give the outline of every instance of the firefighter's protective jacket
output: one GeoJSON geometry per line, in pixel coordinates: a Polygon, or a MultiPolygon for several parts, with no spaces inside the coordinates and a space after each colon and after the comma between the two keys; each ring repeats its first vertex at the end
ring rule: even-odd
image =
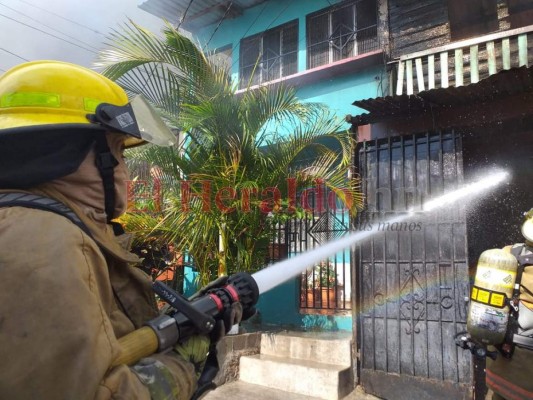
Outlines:
{"type": "MultiPolygon", "coordinates": [[[[486,380],[488,387],[508,400],[529,400],[533,399],[533,351],[516,346],[512,358],[508,359],[500,355],[493,361],[487,358],[486,380]]],[[[533,299],[530,293],[521,288],[520,297],[522,308],[521,313],[533,313],[533,299]]],[[[521,284],[530,290],[533,288],[533,265],[525,268],[522,275],[521,284]]],[[[522,254],[530,254],[532,251],[525,246],[522,254]]],[[[519,317],[519,323],[526,318],[519,317]]],[[[510,247],[504,249],[510,251],[510,247]]]]}
{"type": "Polygon", "coordinates": [[[136,256],[126,250],[115,237],[109,225],[104,229],[61,195],[50,190],[36,193],[57,199],[75,211],[92,233],[94,240],[66,218],[51,212],[20,207],[0,208],[0,360],[0,399],[140,399],[160,398],[169,399],[189,399],[196,388],[193,366],[174,354],[152,356],[169,380],[155,391],[141,382],[140,374],[125,364],[111,369],[112,362],[120,354],[118,339],[158,314],[149,279],[141,270],[132,265],[138,261],[136,256]]]}

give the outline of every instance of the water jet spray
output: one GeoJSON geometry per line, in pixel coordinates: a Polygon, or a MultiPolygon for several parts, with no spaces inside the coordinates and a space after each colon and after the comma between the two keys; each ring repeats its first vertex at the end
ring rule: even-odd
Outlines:
{"type": "MultiPolygon", "coordinates": [[[[317,260],[321,260],[334,255],[339,252],[378,233],[378,229],[374,226],[371,230],[351,234],[286,260],[279,262],[252,275],[258,285],[260,294],[270,290],[282,283],[296,276],[307,269],[315,265],[317,260]]],[[[448,206],[462,199],[474,196],[478,197],[490,189],[502,183],[508,178],[509,174],[504,171],[498,171],[492,173],[488,176],[437,197],[424,202],[420,211],[412,209],[406,213],[381,222],[384,224],[390,224],[399,223],[411,217],[416,213],[421,212],[430,212],[442,207],[448,206]]]]}

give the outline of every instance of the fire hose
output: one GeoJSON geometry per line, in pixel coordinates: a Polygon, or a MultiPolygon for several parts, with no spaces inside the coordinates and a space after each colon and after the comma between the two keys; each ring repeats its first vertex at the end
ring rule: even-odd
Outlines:
{"type": "Polygon", "coordinates": [[[250,274],[244,272],[240,272],[229,277],[226,284],[220,287],[216,287],[209,290],[202,296],[190,301],[161,282],[157,281],[153,284],[154,291],[175,310],[170,313],[161,315],[149,321],[142,327],[119,339],[122,350],[121,355],[113,362],[112,366],[117,366],[123,364],[134,364],[143,357],[147,357],[155,353],[164,351],[195,334],[208,334],[213,330],[218,320],[222,319],[226,311],[230,310],[232,303],[239,302],[243,305],[243,315],[257,303],[259,296],[259,290],[256,282],[250,274]]]}

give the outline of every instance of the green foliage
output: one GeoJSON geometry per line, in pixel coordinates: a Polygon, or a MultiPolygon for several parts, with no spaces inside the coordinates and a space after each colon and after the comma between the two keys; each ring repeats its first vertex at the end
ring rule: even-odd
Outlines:
{"type": "Polygon", "coordinates": [[[308,289],[333,288],[337,283],[337,272],[334,263],[330,261],[322,261],[307,271],[307,285],[308,289]]]}
{"type": "Polygon", "coordinates": [[[254,272],[264,265],[268,245],[276,228],[292,217],[305,217],[305,211],[298,207],[290,207],[286,200],[289,176],[296,179],[297,188],[309,187],[320,177],[330,189],[347,188],[352,194],[351,210],[355,213],[361,202],[357,180],[346,178],[354,143],[352,135],[342,128],[342,124],[325,105],[299,102],[293,89],[282,85],[265,86],[238,92],[226,71],[216,65],[191,41],[167,25],[161,38],[132,23],[112,35],[109,49],[101,52],[98,65],[108,77],[117,81],[130,95],[143,94],[161,113],[169,125],[183,134],[179,145],[169,148],[144,146],[129,152],[129,163],[134,175],[146,174],[147,169],[156,165],[163,192],[162,211],[127,215],[122,218],[128,229],[144,238],[157,237],[168,243],[176,243],[179,249],[186,249],[193,258],[203,284],[218,276],[242,270],[254,272]],[[277,188],[282,194],[282,201],[269,201],[270,213],[261,209],[261,192],[268,188],[277,188]],[[215,194],[230,188],[221,204],[235,211],[227,212],[216,206],[215,194]],[[206,199],[210,207],[206,209],[201,197],[205,190],[204,182],[209,182],[211,195],[206,199]],[[190,199],[185,198],[180,182],[183,178],[190,182],[190,199]],[[335,151],[323,143],[327,138],[337,144],[335,151]],[[301,163],[311,153],[313,162],[301,163]],[[247,199],[244,193],[259,193],[247,199]]]}
{"type": "Polygon", "coordinates": [[[337,282],[337,273],[334,266],[332,262],[324,262],[317,267],[319,271],[320,283],[321,287],[326,288],[333,287],[337,282]]]}

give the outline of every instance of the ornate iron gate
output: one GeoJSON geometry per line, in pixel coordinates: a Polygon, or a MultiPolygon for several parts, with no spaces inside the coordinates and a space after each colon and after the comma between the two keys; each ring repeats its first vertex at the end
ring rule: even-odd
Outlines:
{"type": "Polygon", "coordinates": [[[461,137],[451,131],[384,139],[363,143],[356,154],[367,202],[364,213],[354,222],[353,229],[367,229],[371,226],[378,227],[378,234],[356,248],[356,325],[358,348],[360,352],[360,381],[366,391],[388,399],[466,399],[471,397],[471,357],[453,344],[455,334],[466,329],[466,304],[469,288],[465,213],[462,206],[449,207],[430,214],[422,212],[421,206],[427,198],[455,188],[463,179],[461,137]],[[403,224],[388,224],[384,221],[413,208],[418,211],[403,224]]]}

